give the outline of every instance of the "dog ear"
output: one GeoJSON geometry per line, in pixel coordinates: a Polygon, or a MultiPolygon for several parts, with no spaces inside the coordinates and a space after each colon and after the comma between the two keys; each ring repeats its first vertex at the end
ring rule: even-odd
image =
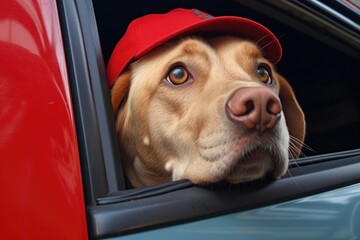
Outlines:
{"type": "Polygon", "coordinates": [[[121,74],[117,79],[114,84],[114,85],[111,90],[111,99],[113,110],[114,115],[116,116],[123,101],[126,101],[130,86],[131,72],[127,70],[121,74]]]}
{"type": "Polygon", "coordinates": [[[292,136],[290,140],[291,144],[291,157],[295,158],[300,156],[302,146],[303,146],[305,135],[305,130],[306,126],[304,114],[300,106],[297,101],[294,93],[290,85],[285,78],[278,74],[276,76],[279,82],[280,89],[279,92],[279,97],[282,104],[287,126],[290,134],[292,136]]]}

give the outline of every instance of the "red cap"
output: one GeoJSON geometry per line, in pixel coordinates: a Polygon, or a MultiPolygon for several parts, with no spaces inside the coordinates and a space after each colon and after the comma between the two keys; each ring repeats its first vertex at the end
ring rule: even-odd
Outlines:
{"type": "Polygon", "coordinates": [[[260,47],[265,57],[270,61],[275,64],[281,59],[282,53],[282,49],[278,40],[270,30],[258,23],[249,19],[231,16],[225,16],[215,17],[196,9],[182,9],[178,8],[164,14],[152,14],[141,17],[134,20],[130,23],[126,32],[117,44],[109,60],[107,68],[107,76],[110,87],[112,87],[116,79],[129,63],[139,58],[151,50],[175,37],[186,34],[207,33],[222,33],[236,35],[252,40],[260,47]]]}

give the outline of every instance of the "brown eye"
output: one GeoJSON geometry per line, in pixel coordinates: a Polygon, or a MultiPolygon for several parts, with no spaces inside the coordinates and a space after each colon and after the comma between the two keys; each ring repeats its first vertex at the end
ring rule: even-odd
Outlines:
{"type": "Polygon", "coordinates": [[[189,74],[187,70],[184,67],[180,66],[174,66],[170,71],[166,79],[170,82],[175,85],[179,85],[185,83],[189,78],[189,74]]]}
{"type": "Polygon", "coordinates": [[[260,80],[264,83],[268,85],[271,85],[273,82],[270,71],[269,71],[267,67],[263,66],[260,65],[257,69],[257,73],[260,80]]]}

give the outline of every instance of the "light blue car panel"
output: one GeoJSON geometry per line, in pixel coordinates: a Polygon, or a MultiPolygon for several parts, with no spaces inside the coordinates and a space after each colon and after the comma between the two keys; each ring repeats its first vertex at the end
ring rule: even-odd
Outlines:
{"type": "Polygon", "coordinates": [[[269,206],[207,219],[153,230],[116,237],[111,239],[131,240],[148,239],[169,239],[173,240],[184,239],[224,240],[227,239],[296,239],[360,239],[360,184],[356,184],[326,192],[302,198],[269,206]]]}

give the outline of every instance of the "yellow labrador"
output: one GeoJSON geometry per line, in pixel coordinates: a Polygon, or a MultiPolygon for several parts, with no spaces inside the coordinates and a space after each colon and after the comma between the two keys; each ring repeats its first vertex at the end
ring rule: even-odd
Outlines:
{"type": "Polygon", "coordinates": [[[270,174],[274,178],[278,179],[286,173],[288,165],[288,158],[299,156],[305,133],[304,115],[287,81],[277,73],[273,65],[263,57],[260,50],[254,43],[232,36],[207,39],[189,37],[178,41],[166,44],[156,48],[129,66],[119,77],[111,90],[113,109],[116,119],[116,128],[120,141],[126,174],[133,187],[138,187],[182,179],[188,179],[197,184],[205,184],[225,180],[231,183],[238,183],[255,180],[270,174]]]}

